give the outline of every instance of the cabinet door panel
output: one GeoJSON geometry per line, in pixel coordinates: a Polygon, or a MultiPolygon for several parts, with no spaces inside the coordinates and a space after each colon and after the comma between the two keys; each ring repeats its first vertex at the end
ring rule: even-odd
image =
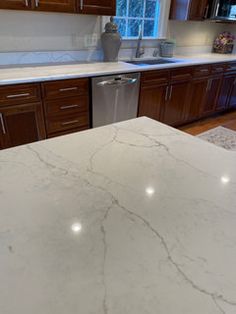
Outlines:
{"type": "Polygon", "coordinates": [[[201,20],[205,18],[208,2],[208,0],[191,0],[190,3],[189,18],[187,19],[194,20],[201,20]]]}
{"type": "Polygon", "coordinates": [[[6,148],[29,143],[45,138],[45,132],[43,119],[40,102],[34,104],[18,105],[14,106],[2,107],[0,109],[0,116],[1,120],[0,127],[0,135],[2,139],[2,144],[3,148],[6,148]]]}
{"type": "Polygon", "coordinates": [[[0,9],[9,9],[22,10],[26,10],[31,9],[30,1],[28,0],[0,0],[0,9]]]}
{"type": "Polygon", "coordinates": [[[139,111],[138,116],[146,116],[153,119],[160,121],[161,119],[161,114],[163,107],[165,103],[165,97],[168,86],[169,85],[165,85],[163,86],[156,86],[148,88],[149,87],[143,88],[141,90],[140,96],[139,111]]]}
{"type": "Polygon", "coordinates": [[[207,115],[216,111],[217,104],[218,100],[221,83],[222,77],[220,76],[221,77],[210,78],[208,81],[208,85],[206,97],[202,110],[202,114],[203,116],[207,115]]]}
{"type": "Polygon", "coordinates": [[[229,100],[229,108],[236,108],[236,80],[234,80],[234,81],[230,95],[229,100]]]}
{"type": "Polygon", "coordinates": [[[226,110],[228,107],[230,99],[231,92],[235,82],[236,82],[235,77],[236,76],[225,76],[223,79],[219,96],[216,108],[217,111],[226,110]]]}
{"type": "Polygon", "coordinates": [[[33,0],[33,6],[34,10],[43,11],[62,12],[76,12],[76,0],[33,0]]]}
{"type": "Polygon", "coordinates": [[[208,82],[208,81],[205,77],[204,79],[194,80],[192,81],[191,94],[190,100],[187,109],[186,116],[186,120],[190,121],[193,120],[198,119],[200,116],[201,109],[203,106],[205,101],[208,82]]]}
{"type": "Polygon", "coordinates": [[[162,120],[165,123],[169,125],[176,126],[181,124],[184,123],[185,119],[185,112],[187,104],[189,100],[190,83],[186,82],[175,84],[174,84],[170,86],[170,90],[169,99],[166,103],[164,108],[162,120]]]}
{"type": "Polygon", "coordinates": [[[78,5],[78,9],[79,13],[86,14],[104,15],[108,15],[115,16],[116,14],[116,0],[79,0],[77,1],[78,5]]]}

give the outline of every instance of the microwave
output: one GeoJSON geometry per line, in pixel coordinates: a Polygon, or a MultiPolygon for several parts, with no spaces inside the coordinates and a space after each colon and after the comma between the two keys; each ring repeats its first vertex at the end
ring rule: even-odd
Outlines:
{"type": "Polygon", "coordinates": [[[236,0],[213,0],[212,3],[210,17],[212,20],[227,21],[236,21],[236,0]]]}

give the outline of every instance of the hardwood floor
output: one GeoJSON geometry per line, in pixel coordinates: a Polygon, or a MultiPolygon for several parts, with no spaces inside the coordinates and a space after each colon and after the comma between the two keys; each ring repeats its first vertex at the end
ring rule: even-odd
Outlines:
{"type": "Polygon", "coordinates": [[[216,127],[221,126],[225,127],[232,130],[236,131],[236,111],[232,112],[231,112],[224,114],[219,115],[209,118],[190,124],[180,127],[179,129],[183,131],[192,135],[197,135],[204,132],[216,127]]]}

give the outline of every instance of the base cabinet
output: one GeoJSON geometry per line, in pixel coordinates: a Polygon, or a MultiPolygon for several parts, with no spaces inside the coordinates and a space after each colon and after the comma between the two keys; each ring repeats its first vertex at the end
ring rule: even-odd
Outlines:
{"type": "Polygon", "coordinates": [[[189,100],[190,84],[191,83],[185,82],[180,82],[182,83],[177,83],[169,85],[169,90],[167,93],[167,97],[165,105],[163,109],[163,114],[161,120],[164,123],[169,125],[174,126],[181,124],[185,119],[185,111],[189,100]]]}
{"type": "Polygon", "coordinates": [[[78,12],[82,14],[104,15],[116,16],[116,0],[77,0],[78,12]]]}
{"type": "Polygon", "coordinates": [[[207,84],[205,101],[204,101],[201,113],[201,117],[203,117],[211,114],[215,112],[217,107],[219,95],[221,85],[221,81],[222,79],[220,75],[219,77],[215,77],[209,78],[207,84]]]}
{"type": "Polygon", "coordinates": [[[1,148],[7,148],[29,143],[37,141],[46,138],[43,118],[42,109],[41,111],[42,106],[41,103],[35,103],[31,104],[27,104],[15,105],[4,107],[0,107],[0,136],[1,148]]]}

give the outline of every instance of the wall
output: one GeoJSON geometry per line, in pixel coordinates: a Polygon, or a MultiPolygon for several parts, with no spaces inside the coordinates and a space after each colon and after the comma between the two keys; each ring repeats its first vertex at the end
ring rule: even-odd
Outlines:
{"type": "Polygon", "coordinates": [[[42,13],[36,12],[31,12],[0,10],[0,52],[15,51],[25,51],[76,50],[85,48],[85,36],[89,34],[100,34],[101,28],[100,18],[95,16],[87,16],[72,14],[42,13]]]}
{"type": "MultiPolygon", "coordinates": [[[[87,16],[71,14],[42,13],[0,10],[0,52],[17,51],[67,51],[88,49],[85,43],[85,36],[95,34],[99,39],[101,31],[101,18],[94,16],[87,16]]],[[[208,22],[189,22],[169,21],[168,29],[168,37],[176,39],[178,47],[187,47],[194,46],[198,47],[207,46],[211,46],[215,36],[220,32],[224,30],[230,30],[236,34],[236,26],[231,26],[227,24],[220,24],[208,22]]],[[[128,48],[135,46],[135,42],[125,43],[124,47],[128,48]]],[[[146,42],[146,45],[152,47],[156,45],[156,41],[146,42]]],[[[89,48],[94,50],[94,47],[89,48]]]]}

